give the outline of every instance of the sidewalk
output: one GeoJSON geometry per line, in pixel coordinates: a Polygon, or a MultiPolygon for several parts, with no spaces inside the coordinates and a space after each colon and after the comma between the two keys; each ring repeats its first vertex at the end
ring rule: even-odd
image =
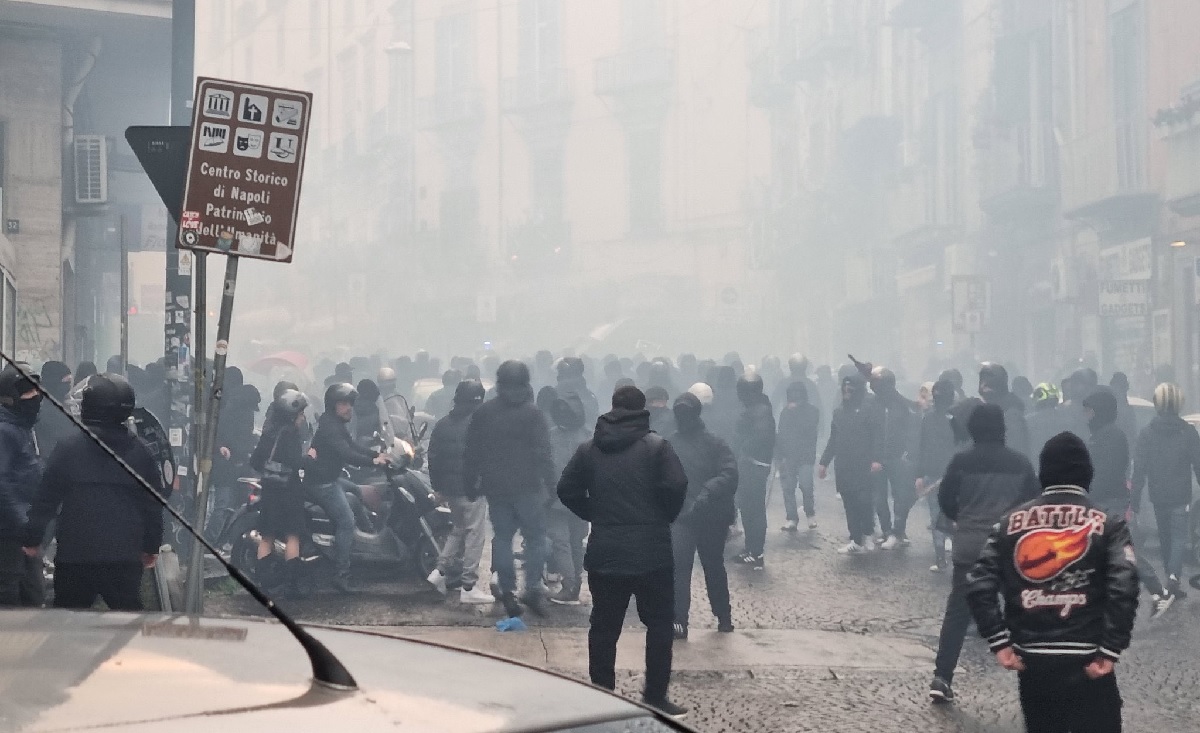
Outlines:
{"type": "MultiPolygon", "coordinates": [[[[933,652],[924,646],[900,637],[812,630],[776,630],[756,629],[723,634],[710,630],[694,630],[689,641],[675,643],[673,668],[678,671],[727,671],[790,667],[887,670],[927,670],[933,663],[933,652]]],[[[364,630],[484,652],[543,668],[587,672],[587,635],[584,629],[534,628],[524,632],[501,633],[489,628],[467,627],[410,626],[406,627],[355,627],[364,630]]],[[[618,649],[617,670],[641,671],[644,666],[644,633],[639,629],[626,629],[618,649]]]]}

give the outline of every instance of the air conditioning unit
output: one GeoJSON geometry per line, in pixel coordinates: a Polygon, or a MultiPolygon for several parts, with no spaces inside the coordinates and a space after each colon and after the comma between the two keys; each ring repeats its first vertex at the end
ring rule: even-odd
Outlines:
{"type": "Polygon", "coordinates": [[[77,135],[74,142],[75,203],[81,205],[102,204],[107,203],[108,189],[107,142],[105,136],[91,135],[77,135]]]}

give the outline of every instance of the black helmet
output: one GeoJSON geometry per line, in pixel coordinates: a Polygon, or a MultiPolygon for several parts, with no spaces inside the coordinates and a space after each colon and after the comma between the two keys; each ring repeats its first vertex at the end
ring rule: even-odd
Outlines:
{"type": "Polygon", "coordinates": [[[296,389],[285,389],[274,399],[273,404],[276,413],[293,419],[307,408],[308,404],[308,399],[304,394],[296,389]]]}
{"type": "Polygon", "coordinates": [[[121,375],[106,373],[91,377],[83,391],[81,402],[81,418],[85,423],[119,424],[131,417],[136,401],[135,392],[127,380],[121,375]]]}
{"type": "Polygon", "coordinates": [[[453,401],[457,405],[461,405],[478,404],[483,402],[485,397],[485,390],[480,381],[471,379],[459,382],[456,388],[453,401]]]}
{"type": "Polygon", "coordinates": [[[568,356],[560,359],[556,366],[556,370],[559,377],[568,378],[583,376],[585,372],[585,366],[581,358],[568,356]]]}
{"type": "Polygon", "coordinates": [[[34,383],[41,380],[29,364],[24,362],[16,362],[19,368],[9,365],[0,370],[0,404],[11,406],[25,393],[34,388],[34,383]]]}
{"type": "Polygon", "coordinates": [[[358,394],[357,390],[349,383],[336,383],[327,388],[324,398],[325,412],[332,412],[336,409],[336,405],[343,402],[352,404],[357,400],[358,394]]]}
{"type": "Polygon", "coordinates": [[[893,371],[886,367],[881,366],[877,366],[872,369],[870,379],[874,391],[879,392],[888,392],[895,391],[896,387],[896,376],[893,371]]]}
{"type": "Polygon", "coordinates": [[[290,390],[299,391],[299,387],[295,383],[288,381],[279,381],[273,390],[273,400],[278,399],[281,395],[290,390]]]}
{"type": "Polygon", "coordinates": [[[522,362],[514,360],[509,360],[501,364],[496,371],[496,381],[498,385],[528,386],[531,380],[529,368],[522,362]]]}

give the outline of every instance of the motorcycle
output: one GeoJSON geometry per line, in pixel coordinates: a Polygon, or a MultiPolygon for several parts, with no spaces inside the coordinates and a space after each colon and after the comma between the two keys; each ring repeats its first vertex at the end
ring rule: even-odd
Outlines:
{"type": "MultiPolygon", "coordinates": [[[[346,488],[346,496],[356,521],[352,561],[378,561],[409,565],[424,578],[436,568],[437,560],[452,528],[449,509],[433,491],[424,475],[411,467],[417,454],[407,441],[397,439],[391,454],[394,462],[383,469],[382,477],[375,473],[370,481],[346,488]]],[[[257,479],[242,479],[250,488],[248,500],[236,513],[218,539],[217,548],[239,568],[250,569],[257,563],[259,502],[263,488],[257,479]]],[[[307,562],[323,558],[333,561],[334,527],[322,508],[313,501],[306,499],[307,528],[301,539],[300,558],[307,562]]],[[[283,538],[276,538],[274,552],[282,555],[284,548],[283,538]]]]}

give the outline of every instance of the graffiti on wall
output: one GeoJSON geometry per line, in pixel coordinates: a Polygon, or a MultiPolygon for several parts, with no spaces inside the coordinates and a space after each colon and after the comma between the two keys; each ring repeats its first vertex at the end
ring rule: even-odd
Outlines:
{"type": "Polygon", "coordinates": [[[49,297],[22,297],[17,302],[16,337],[17,358],[34,363],[57,358],[60,354],[60,335],[56,318],[52,315],[51,306],[57,306],[55,300],[49,297]]]}

